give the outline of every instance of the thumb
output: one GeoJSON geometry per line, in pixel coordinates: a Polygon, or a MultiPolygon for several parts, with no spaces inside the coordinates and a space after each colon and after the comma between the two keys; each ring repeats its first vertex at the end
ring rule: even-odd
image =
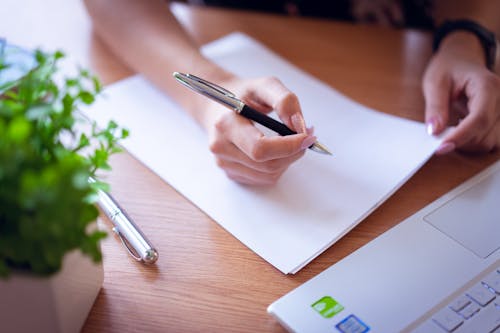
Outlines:
{"type": "Polygon", "coordinates": [[[423,90],[425,101],[425,121],[427,125],[427,130],[430,135],[435,135],[441,133],[445,128],[449,118],[450,99],[452,86],[451,78],[444,76],[437,77],[434,75],[426,75],[423,82],[423,90]]]}

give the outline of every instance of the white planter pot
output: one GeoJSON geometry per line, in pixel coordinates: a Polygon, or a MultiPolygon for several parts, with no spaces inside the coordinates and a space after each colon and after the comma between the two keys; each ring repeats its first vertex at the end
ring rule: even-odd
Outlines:
{"type": "Polygon", "coordinates": [[[0,331],[7,333],[28,332],[53,333],[80,332],[83,325],[102,286],[104,276],[102,263],[98,264],[93,263],[87,256],[83,256],[80,251],[73,251],[65,256],[61,272],[49,277],[39,277],[26,274],[14,273],[6,280],[0,279],[0,331]]]}

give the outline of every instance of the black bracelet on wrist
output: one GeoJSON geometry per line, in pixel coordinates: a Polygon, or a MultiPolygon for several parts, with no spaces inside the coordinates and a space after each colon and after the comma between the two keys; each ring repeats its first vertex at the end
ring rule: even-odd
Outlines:
{"type": "Polygon", "coordinates": [[[437,51],[442,40],[450,33],[458,30],[467,31],[473,33],[479,40],[485,52],[485,57],[486,67],[491,70],[493,70],[495,65],[496,50],[497,46],[495,34],[474,21],[466,19],[460,19],[458,20],[445,21],[434,31],[433,46],[433,52],[437,51]]]}

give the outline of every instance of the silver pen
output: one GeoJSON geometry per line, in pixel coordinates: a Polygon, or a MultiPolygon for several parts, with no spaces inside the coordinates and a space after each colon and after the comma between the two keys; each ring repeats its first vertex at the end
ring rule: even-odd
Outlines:
{"type": "MultiPolygon", "coordinates": [[[[233,93],[222,87],[191,74],[187,74],[176,72],[172,74],[179,82],[192,90],[205,96],[225,106],[244,117],[254,121],[270,129],[283,136],[297,134],[297,133],[282,123],[264,114],[253,109],[237,98],[233,93]]],[[[317,141],[310,146],[308,148],[316,152],[329,155],[332,155],[330,151],[322,144],[317,141]]]]}
{"type": "MultiPolygon", "coordinates": [[[[116,233],[129,253],[133,258],[146,264],[152,264],[156,262],[159,256],[158,252],[134,222],[110,195],[99,189],[97,194],[99,198],[98,205],[100,208],[112,222],[114,226],[112,230],[116,233]]],[[[95,180],[89,177],[89,182],[95,182],[95,180]]]]}

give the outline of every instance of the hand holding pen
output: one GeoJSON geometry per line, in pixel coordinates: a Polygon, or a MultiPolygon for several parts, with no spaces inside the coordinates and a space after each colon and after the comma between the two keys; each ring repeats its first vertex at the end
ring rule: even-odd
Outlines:
{"type": "Polygon", "coordinates": [[[209,125],[210,149],[215,155],[219,166],[225,171],[229,178],[244,184],[259,185],[267,185],[274,184],[288,167],[303,155],[307,148],[320,153],[329,154],[327,148],[318,142],[315,136],[307,131],[302,115],[297,97],[286,88],[279,80],[271,78],[252,80],[241,80],[237,79],[224,87],[238,91],[238,97],[221,87],[190,74],[174,73],[174,77],[181,83],[193,90],[225,106],[235,112],[213,112],[215,102],[200,111],[218,115],[209,125]],[[248,119],[255,121],[281,135],[282,136],[266,136],[255,127],[248,119]],[[284,123],[271,119],[265,114],[274,110],[284,123]]]}

